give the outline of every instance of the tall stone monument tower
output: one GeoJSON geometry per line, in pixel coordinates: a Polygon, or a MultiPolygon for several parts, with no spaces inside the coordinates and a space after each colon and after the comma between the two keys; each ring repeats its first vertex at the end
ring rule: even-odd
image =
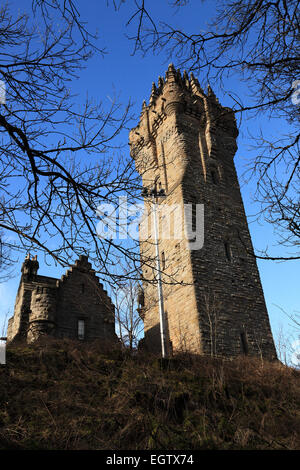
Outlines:
{"type": "Polygon", "coordinates": [[[151,190],[155,184],[158,192],[165,192],[166,198],[145,198],[146,215],[140,225],[140,247],[143,264],[144,305],[141,310],[144,320],[145,335],[144,346],[154,351],[161,351],[160,320],[155,267],[155,241],[151,224],[155,207],[157,216],[159,257],[162,281],[164,325],[166,336],[166,348],[218,356],[257,355],[270,359],[277,358],[259,275],[253,250],[233,159],[237,149],[236,139],[238,134],[235,118],[232,110],[221,105],[210,87],[205,95],[197,79],[179,71],[171,64],[168,68],[165,78],[159,77],[158,86],[153,83],[149,105],[143,103],[139,125],[130,132],[131,155],[142,178],[144,188],[151,190]]]}

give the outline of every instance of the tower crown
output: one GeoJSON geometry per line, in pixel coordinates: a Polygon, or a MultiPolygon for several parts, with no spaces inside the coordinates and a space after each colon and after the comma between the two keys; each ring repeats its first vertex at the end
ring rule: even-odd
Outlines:
{"type": "Polygon", "coordinates": [[[158,129],[168,116],[185,114],[199,120],[199,127],[211,129],[211,124],[217,125],[223,127],[227,134],[231,137],[235,139],[238,134],[234,113],[230,108],[224,107],[220,104],[210,85],[209,84],[206,94],[201,87],[198,80],[191,71],[190,75],[185,71],[176,70],[173,64],[169,64],[164,78],[160,76],[157,83],[153,82],[148,103],[144,100],[142,106],[140,120],[137,126],[131,130],[129,137],[132,157],[135,159],[138,153],[144,146],[153,145],[157,135],[158,129]]]}

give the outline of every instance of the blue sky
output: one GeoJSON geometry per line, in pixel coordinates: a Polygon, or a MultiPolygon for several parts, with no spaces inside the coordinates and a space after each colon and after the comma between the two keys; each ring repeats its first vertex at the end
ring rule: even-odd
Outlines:
{"type": "MultiPolygon", "coordinates": [[[[104,57],[98,56],[93,57],[78,79],[70,84],[71,90],[79,94],[78,99],[79,103],[87,94],[103,102],[104,107],[109,107],[111,99],[115,94],[124,105],[131,99],[134,103],[134,113],[138,116],[144,99],[149,100],[152,81],[157,81],[159,75],[164,74],[170,61],[165,56],[149,54],[145,57],[132,55],[133,45],[124,35],[133,33],[134,29],[126,30],[125,25],[133,10],[133,2],[129,1],[123,4],[119,12],[114,11],[112,1],[107,8],[106,3],[94,0],[87,2],[78,2],[82,17],[86,20],[88,28],[93,31],[98,30],[100,47],[106,46],[107,53],[104,57]]],[[[292,330],[290,322],[280,309],[292,314],[300,310],[299,303],[299,261],[281,262],[265,261],[257,260],[273,333],[275,337],[281,324],[286,334],[292,330]]],[[[169,9],[167,0],[151,0],[151,6],[153,15],[173,24],[191,31],[205,30],[205,24],[215,12],[215,1],[200,2],[196,0],[177,13],[169,9]]],[[[285,121],[270,121],[262,116],[257,120],[242,120],[235,163],[240,181],[246,165],[254,154],[250,147],[249,133],[255,133],[260,127],[266,137],[284,131],[285,121]]],[[[259,250],[268,246],[273,254],[279,253],[273,231],[273,227],[265,223],[252,221],[251,215],[255,214],[258,208],[253,202],[253,194],[255,187],[255,180],[247,184],[240,185],[254,247],[259,250]]],[[[12,314],[19,278],[22,258],[15,268],[16,277],[0,285],[0,329],[7,311],[12,314]]],[[[226,92],[235,92],[245,101],[247,93],[247,87],[236,80],[231,80],[225,84],[225,93],[217,88],[213,89],[223,105],[229,106],[232,104],[226,92]]],[[[16,11],[28,10],[31,4],[29,0],[13,0],[8,3],[16,11]]],[[[40,274],[61,276],[64,269],[44,266],[40,262],[40,274]]],[[[129,134],[125,132],[118,138],[126,144],[129,134]]],[[[203,88],[208,84],[199,77],[203,88]]],[[[133,128],[138,121],[132,121],[133,128]]],[[[124,151],[129,152],[127,146],[124,151]]]]}

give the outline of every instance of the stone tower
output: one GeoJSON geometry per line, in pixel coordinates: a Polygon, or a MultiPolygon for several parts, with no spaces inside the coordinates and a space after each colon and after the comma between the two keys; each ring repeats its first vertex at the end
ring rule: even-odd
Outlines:
{"type": "MultiPolygon", "coordinates": [[[[155,184],[157,191],[164,190],[167,197],[156,199],[157,222],[159,227],[158,241],[164,305],[164,328],[166,332],[166,347],[174,350],[185,350],[196,353],[230,357],[242,354],[259,355],[269,359],[277,358],[256,261],[253,250],[233,159],[237,149],[236,139],[238,134],[235,118],[231,109],[222,106],[211,89],[204,93],[195,77],[179,71],[171,64],[168,68],[165,78],[159,77],[158,86],[153,83],[149,105],[144,101],[139,123],[130,133],[131,154],[142,179],[144,188],[151,189],[155,184]]],[[[144,346],[156,352],[161,350],[160,326],[155,267],[155,246],[152,225],[154,205],[153,199],[145,198],[145,215],[140,225],[140,247],[142,262],[144,301],[142,311],[145,333],[144,346]]]]}

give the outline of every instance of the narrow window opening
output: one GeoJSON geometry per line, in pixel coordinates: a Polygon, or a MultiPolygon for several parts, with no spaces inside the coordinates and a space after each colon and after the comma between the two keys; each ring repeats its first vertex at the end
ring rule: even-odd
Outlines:
{"type": "Polygon", "coordinates": [[[157,192],[158,191],[160,190],[162,186],[159,174],[158,176],[157,176],[154,178],[153,187],[156,188],[157,192]]]}
{"type": "Polygon", "coordinates": [[[80,340],[84,340],[85,338],[85,321],[83,320],[78,320],[78,339],[80,340]]]}
{"type": "Polygon", "coordinates": [[[196,204],[194,203],[192,203],[192,231],[195,232],[196,230],[196,204]]]}
{"type": "Polygon", "coordinates": [[[162,270],[165,270],[166,265],[165,254],[163,251],[161,255],[162,263],[162,270]]]}
{"type": "Polygon", "coordinates": [[[81,284],[81,293],[84,293],[85,291],[85,285],[83,284],[81,284]]]}
{"type": "Polygon", "coordinates": [[[211,171],[211,177],[213,184],[217,185],[218,181],[218,178],[217,173],[215,169],[214,169],[212,170],[211,171]]]}
{"type": "Polygon", "coordinates": [[[168,192],[168,184],[167,173],[166,164],[164,148],[162,141],[161,143],[161,147],[162,159],[162,163],[164,179],[164,184],[166,192],[168,192]]]}
{"type": "Polygon", "coordinates": [[[170,356],[173,356],[173,343],[170,339],[169,341],[169,352],[170,356]]]}
{"type": "Polygon", "coordinates": [[[224,242],[224,246],[226,257],[229,260],[227,261],[231,261],[231,250],[229,242],[224,242]]]}
{"type": "Polygon", "coordinates": [[[241,341],[242,349],[244,354],[247,355],[249,350],[248,345],[247,337],[245,332],[241,332],[241,341]]]}

